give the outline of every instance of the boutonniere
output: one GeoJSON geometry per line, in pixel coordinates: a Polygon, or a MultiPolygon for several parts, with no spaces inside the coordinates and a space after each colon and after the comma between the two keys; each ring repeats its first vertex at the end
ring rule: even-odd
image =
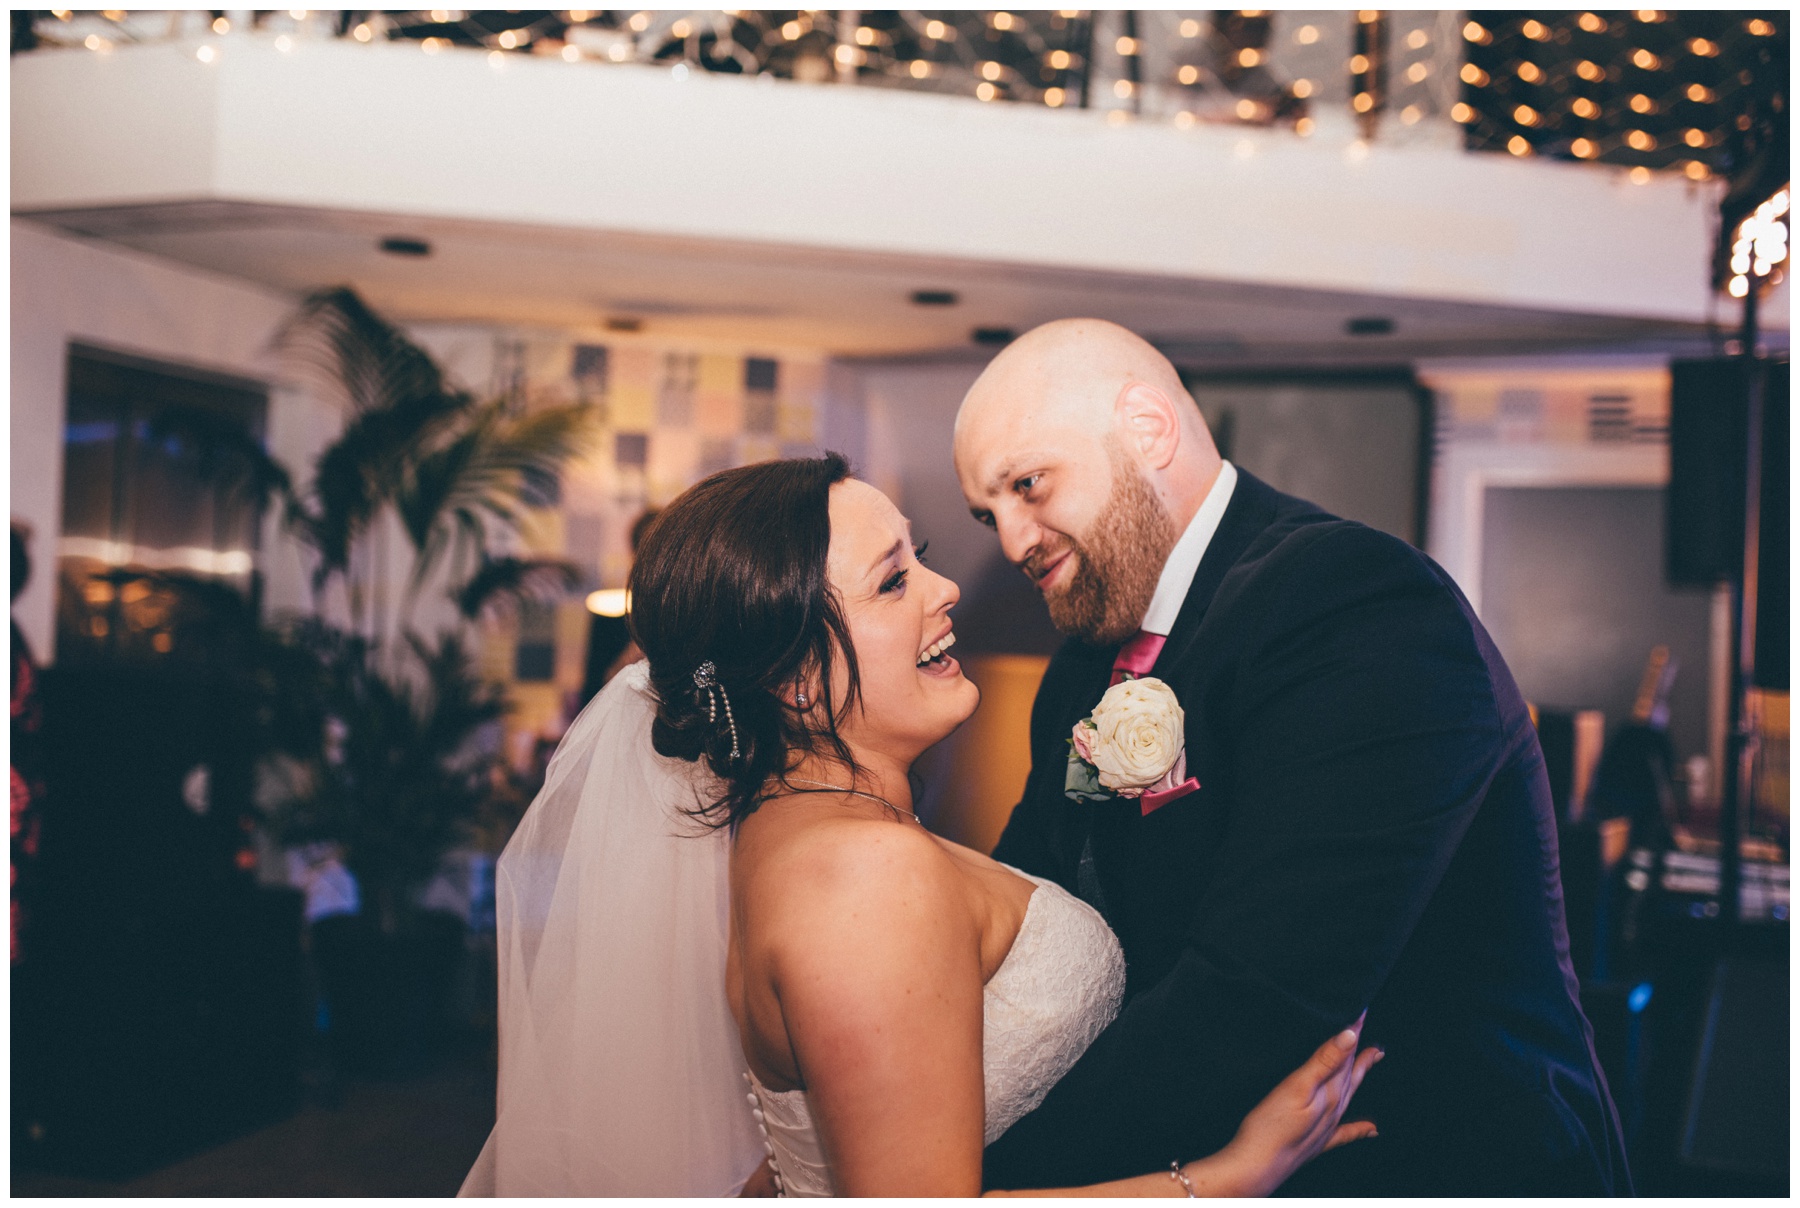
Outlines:
{"type": "Polygon", "coordinates": [[[1184,711],[1170,686],[1155,677],[1128,678],[1109,688],[1091,714],[1073,726],[1064,793],[1073,800],[1098,802],[1116,798],[1139,799],[1143,815],[1200,787],[1198,781],[1186,775],[1184,711]]]}

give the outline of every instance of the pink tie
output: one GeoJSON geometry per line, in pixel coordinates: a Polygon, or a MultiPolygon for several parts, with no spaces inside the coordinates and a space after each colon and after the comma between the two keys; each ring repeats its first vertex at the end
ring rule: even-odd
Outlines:
{"type": "Polygon", "coordinates": [[[1166,636],[1140,630],[1122,645],[1113,665],[1109,686],[1119,684],[1127,674],[1140,678],[1148,673],[1155,665],[1157,658],[1166,642],[1166,636]]]}

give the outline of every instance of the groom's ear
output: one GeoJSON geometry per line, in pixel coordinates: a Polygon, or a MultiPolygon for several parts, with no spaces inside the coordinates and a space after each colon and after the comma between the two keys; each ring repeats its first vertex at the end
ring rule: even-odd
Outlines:
{"type": "Polygon", "coordinates": [[[1180,444],[1180,421],[1174,403],[1164,392],[1145,382],[1133,382],[1122,390],[1115,403],[1115,426],[1120,440],[1151,469],[1163,470],[1174,460],[1180,444]]]}

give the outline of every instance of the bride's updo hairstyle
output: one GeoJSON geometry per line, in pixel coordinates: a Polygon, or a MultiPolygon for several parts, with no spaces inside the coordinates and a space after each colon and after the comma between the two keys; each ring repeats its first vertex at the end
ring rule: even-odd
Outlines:
{"type": "Polygon", "coordinates": [[[644,536],[630,577],[632,633],[646,656],[658,706],[652,729],[653,746],[663,756],[704,763],[720,780],[723,796],[700,813],[711,825],[733,827],[755,810],[770,779],[787,772],[802,753],[827,754],[856,769],[835,722],[860,695],[860,678],[847,627],[827,574],[830,487],[850,477],[847,461],[835,452],[819,458],[774,461],[723,471],[699,482],[664,509],[644,536]],[[832,668],[840,658],[848,670],[848,699],[832,700],[832,668]],[[803,681],[816,695],[810,711],[796,708],[793,693],[803,681]],[[695,673],[708,663],[720,694],[701,687],[695,673]]]}

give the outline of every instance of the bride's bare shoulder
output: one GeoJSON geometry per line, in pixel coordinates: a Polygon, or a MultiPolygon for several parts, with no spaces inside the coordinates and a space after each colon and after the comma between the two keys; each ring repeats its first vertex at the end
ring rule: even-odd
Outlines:
{"type": "Polygon", "coordinates": [[[885,930],[921,928],[936,931],[969,925],[973,917],[957,863],[919,826],[859,816],[812,818],[802,824],[765,828],[757,840],[742,888],[775,937],[816,943],[822,933],[854,918],[865,938],[878,919],[885,930]]]}

